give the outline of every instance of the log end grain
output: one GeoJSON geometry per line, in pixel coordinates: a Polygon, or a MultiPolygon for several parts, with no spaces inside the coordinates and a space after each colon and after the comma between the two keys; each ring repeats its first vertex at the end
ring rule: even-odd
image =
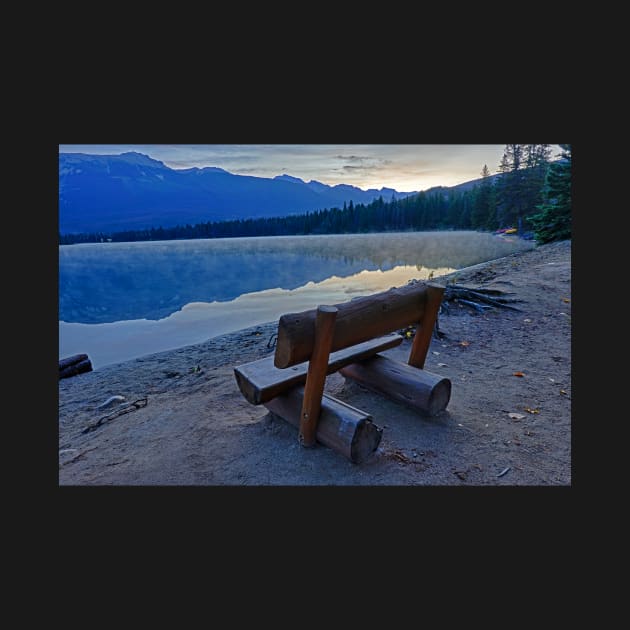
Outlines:
{"type": "Polygon", "coordinates": [[[360,464],[366,461],[371,454],[378,448],[382,438],[383,430],[371,421],[366,419],[359,424],[352,440],[350,450],[350,460],[354,463],[360,464]]]}

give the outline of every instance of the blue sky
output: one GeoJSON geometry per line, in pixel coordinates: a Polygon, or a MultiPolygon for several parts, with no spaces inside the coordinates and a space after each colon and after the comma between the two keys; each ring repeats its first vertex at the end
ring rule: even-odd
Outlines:
{"type": "MultiPolygon", "coordinates": [[[[182,168],[216,166],[236,174],[270,178],[285,173],[309,181],[313,179],[329,185],[350,184],[363,189],[387,187],[402,191],[424,190],[437,185],[450,186],[480,177],[481,170],[486,163],[491,173],[495,173],[506,145],[474,144],[463,145],[447,144],[438,145],[334,144],[317,145],[313,144],[278,145],[251,144],[216,145],[188,144],[85,144],[79,145],[59,144],[59,151],[99,154],[118,154],[129,151],[136,151],[161,161],[171,168],[182,168]]],[[[552,145],[552,158],[559,154],[558,145],[552,145]]]]}

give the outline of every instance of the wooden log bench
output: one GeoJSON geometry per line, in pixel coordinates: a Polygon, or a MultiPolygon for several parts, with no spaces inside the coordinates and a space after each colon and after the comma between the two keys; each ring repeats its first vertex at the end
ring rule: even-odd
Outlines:
{"type": "Polygon", "coordinates": [[[420,282],[331,306],[322,305],[313,310],[283,315],[279,321],[275,354],[234,368],[235,379],[243,396],[254,405],[262,404],[271,411],[299,429],[299,442],[307,448],[319,442],[346,456],[354,463],[361,463],[377,448],[383,432],[374,422],[371,415],[324,393],[326,375],[337,372],[347,378],[431,417],[446,409],[450,399],[451,380],[423,370],[437,315],[445,288],[438,284],[420,282]],[[401,344],[403,338],[394,332],[413,324],[417,327],[407,364],[394,360],[380,353],[401,344]]]}

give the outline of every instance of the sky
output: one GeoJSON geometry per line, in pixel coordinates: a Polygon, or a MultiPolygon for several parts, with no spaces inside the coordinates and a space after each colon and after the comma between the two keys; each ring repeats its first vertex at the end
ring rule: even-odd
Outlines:
{"type": "MultiPolygon", "coordinates": [[[[436,186],[451,186],[478,178],[485,163],[492,175],[497,170],[505,145],[479,144],[398,145],[376,144],[296,144],[292,145],[252,144],[215,145],[187,144],[59,144],[59,152],[102,154],[117,154],[134,151],[148,155],[174,169],[197,167],[219,167],[235,174],[271,178],[284,173],[307,181],[313,179],[328,185],[349,184],[363,189],[389,187],[401,192],[420,191],[436,186]]],[[[559,146],[552,144],[552,158],[560,154],[559,146]]]]}

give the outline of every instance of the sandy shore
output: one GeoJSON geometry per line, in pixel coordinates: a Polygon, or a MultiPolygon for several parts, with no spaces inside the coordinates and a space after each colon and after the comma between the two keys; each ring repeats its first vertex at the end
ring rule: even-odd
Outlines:
{"type": "MultiPolygon", "coordinates": [[[[522,311],[491,310],[481,314],[457,305],[439,320],[446,339],[433,340],[425,369],[451,378],[454,387],[447,411],[431,419],[349,383],[336,373],[328,378],[325,390],[355,407],[369,411],[383,431],[381,446],[367,462],[358,466],[323,446],[305,450],[298,445],[296,429],[268,413],[265,407],[249,405],[238,391],[233,373],[234,366],[271,354],[276,322],[255,326],[200,343],[115,364],[59,382],[59,484],[68,485],[569,485],[571,481],[571,244],[568,240],[481,264],[437,279],[511,291],[522,311]],[[99,408],[109,397],[123,395],[133,410],[98,422],[121,407],[99,408]]],[[[405,361],[411,342],[407,340],[398,348],[387,351],[388,355],[405,361]]]]}

